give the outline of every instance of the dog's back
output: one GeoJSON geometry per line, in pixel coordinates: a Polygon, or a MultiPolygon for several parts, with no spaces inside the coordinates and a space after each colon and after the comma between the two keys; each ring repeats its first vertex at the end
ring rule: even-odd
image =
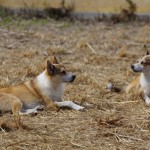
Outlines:
{"type": "Polygon", "coordinates": [[[0,89],[0,93],[6,93],[11,94],[15,96],[20,99],[23,104],[28,105],[30,102],[31,104],[33,100],[33,102],[38,99],[39,99],[38,95],[33,93],[24,83],[22,84],[21,84],[14,86],[6,88],[4,88],[0,89]]]}

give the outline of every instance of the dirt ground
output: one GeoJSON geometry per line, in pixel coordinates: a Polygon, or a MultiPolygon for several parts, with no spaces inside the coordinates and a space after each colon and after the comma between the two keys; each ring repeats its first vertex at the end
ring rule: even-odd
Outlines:
{"type": "Polygon", "coordinates": [[[0,117],[1,130],[0,133],[0,150],[23,150],[27,149],[38,150],[70,150],[74,149],[93,150],[121,149],[146,150],[150,148],[150,107],[146,105],[140,96],[136,93],[129,95],[108,92],[105,88],[108,81],[113,81],[117,86],[125,85],[135,78],[138,74],[131,72],[130,65],[135,62],[145,54],[146,49],[150,49],[150,25],[145,23],[131,23],[121,24],[99,23],[83,23],[79,22],[71,23],[67,21],[41,20],[37,21],[35,20],[31,21],[19,20],[21,21],[4,22],[0,21],[0,87],[4,87],[17,84],[30,79],[34,77],[44,70],[46,61],[54,54],[57,56],[61,63],[64,63],[67,69],[75,73],[77,77],[74,83],[66,85],[65,100],[71,100],[80,103],[81,105],[86,103],[91,104],[92,108],[87,108],[83,111],[77,111],[66,109],[62,109],[58,112],[54,111],[46,110],[35,116],[22,116],[20,121],[15,121],[11,114],[6,114],[0,117]]]}

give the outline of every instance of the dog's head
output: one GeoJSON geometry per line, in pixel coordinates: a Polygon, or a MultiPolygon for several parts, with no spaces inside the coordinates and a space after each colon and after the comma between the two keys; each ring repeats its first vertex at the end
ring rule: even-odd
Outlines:
{"type": "Polygon", "coordinates": [[[47,67],[46,65],[47,74],[49,77],[57,81],[58,82],[63,82],[61,83],[68,82],[73,82],[75,80],[76,76],[77,75],[74,75],[70,72],[67,71],[63,64],[59,64],[56,57],[54,56],[53,55],[51,63],[50,61],[47,61],[47,67]]]}
{"type": "Polygon", "coordinates": [[[150,56],[148,52],[146,54],[146,56],[145,56],[141,59],[140,60],[138,63],[131,65],[132,70],[135,72],[139,72],[150,71],[150,56]]]}

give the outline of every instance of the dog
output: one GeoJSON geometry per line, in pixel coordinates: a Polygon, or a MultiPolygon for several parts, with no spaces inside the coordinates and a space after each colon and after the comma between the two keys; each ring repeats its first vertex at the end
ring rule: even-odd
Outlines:
{"type": "Polygon", "coordinates": [[[67,71],[63,64],[59,64],[56,57],[54,55],[51,62],[47,61],[46,69],[43,72],[33,79],[22,83],[21,84],[5,88],[1,88],[0,91],[0,108],[1,112],[12,111],[13,115],[37,113],[37,112],[45,107],[50,107],[56,109],[59,107],[67,107],[76,110],[82,110],[85,108],[81,106],[76,104],[71,101],[63,101],[64,90],[65,88],[65,83],[69,82],[73,82],[75,80],[76,76],[70,72],[67,72],[67,71]]]}
{"type": "Polygon", "coordinates": [[[139,62],[131,65],[131,69],[135,72],[140,72],[141,74],[134,79],[128,86],[124,87],[121,89],[115,86],[111,83],[110,82],[107,86],[107,90],[108,89],[115,92],[122,92],[120,91],[127,93],[128,93],[134,90],[141,92],[145,93],[144,94],[144,99],[147,105],[150,105],[150,56],[148,51],[145,56],[141,59],[140,58],[139,62]]]}

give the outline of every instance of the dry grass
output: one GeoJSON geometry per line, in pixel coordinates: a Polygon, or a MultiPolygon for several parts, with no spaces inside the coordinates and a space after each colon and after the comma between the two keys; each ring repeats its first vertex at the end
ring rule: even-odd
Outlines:
{"type": "Polygon", "coordinates": [[[145,51],[142,45],[146,44],[148,50],[150,45],[147,41],[150,39],[150,28],[149,24],[136,23],[128,24],[119,24],[113,25],[105,23],[86,24],[77,22],[73,24],[68,22],[56,22],[51,20],[43,25],[29,21],[21,21],[20,24],[14,23],[6,27],[4,25],[0,27],[0,68],[1,72],[0,79],[0,87],[13,85],[29,79],[40,73],[44,68],[45,62],[50,56],[54,54],[65,64],[68,69],[77,74],[77,80],[72,84],[68,84],[65,94],[65,99],[75,101],[82,104],[88,103],[92,104],[92,108],[89,108],[82,112],[75,111],[66,109],[62,109],[58,112],[48,110],[41,112],[36,116],[22,116],[21,119],[15,120],[9,113],[0,118],[1,131],[0,132],[0,140],[1,150],[9,149],[23,149],[44,150],[49,149],[54,150],[65,149],[63,150],[78,149],[94,150],[105,149],[148,149],[150,146],[149,140],[150,132],[150,108],[144,103],[139,94],[135,93],[130,95],[111,93],[104,88],[108,81],[114,81],[118,86],[124,85],[131,81],[136,75],[130,69],[130,64],[134,62],[144,55],[145,51]]]}

